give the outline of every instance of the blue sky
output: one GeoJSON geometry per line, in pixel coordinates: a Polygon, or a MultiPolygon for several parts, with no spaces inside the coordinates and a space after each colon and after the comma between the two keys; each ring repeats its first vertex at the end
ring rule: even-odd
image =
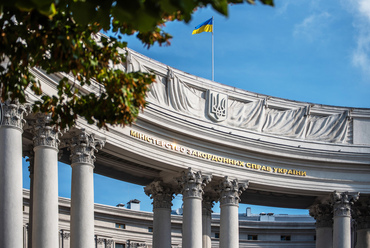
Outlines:
{"type": "MultiPolygon", "coordinates": [[[[134,37],[127,37],[129,47],[147,56],[178,69],[211,80],[211,33],[191,34],[195,26],[214,16],[215,66],[215,81],[232,86],[254,92],[293,100],[330,105],[370,108],[370,0],[340,0],[336,1],[318,0],[275,0],[276,7],[263,6],[259,4],[253,6],[245,4],[230,6],[229,18],[220,15],[209,8],[198,9],[189,24],[179,22],[167,23],[165,30],[174,36],[171,42],[171,46],[165,47],[154,46],[148,50],[134,37]]],[[[152,211],[151,200],[143,192],[142,187],[111,179],[98,175],[94,175],[95,185],[95,202],[110,205],[115,205],[121,202],[126,203],[130,200],[136,198],[142,201],[141,208],[146,211],[152,211]]],[[[59,196],[70,197],[71,170],[69,165],[59,164],[59,196]]],[[[308,214],[307,210],[282,209],[252,206],[252,213],[269,212],[295,214],[308,214]]],[[[24,168],[24,187],[29,188],[28,172],[26,162],[24,168]]],[[[177,196],[174,201],[174,209],[181,206],[181,196],[177,196]]],[[[244,212],[247,205],[241,204],[239,212],[244,212]]],[[[220,212],[216,205],[215,212],[220,212]]]]}
{"type": "Polygon", "coordinates": [[[128,46],[136,51],[175,68],[211,80],[211,33],[191,34],[195,26],[214,16],[215,68],[215,81],[254,92],[295,100],[323,104],[356,107],[370,107],[370,0],[340,0],[336,1],[318,0],[276,0],[276,7],[242,4],[230,6],[228,19],[209,8],[197,9],[190,24],[179,22],[167,23],[165,30],[174,36],[169,47],[162,47],[156,46],[148,50],[134,37],[128,38],[128,46]]]}

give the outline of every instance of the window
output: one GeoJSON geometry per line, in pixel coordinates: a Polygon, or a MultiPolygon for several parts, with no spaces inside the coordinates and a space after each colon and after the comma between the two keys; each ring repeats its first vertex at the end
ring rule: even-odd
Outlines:
{"type": "Polygon", "coordinates": [[[115,248],[125,248],[125,244],[116,243],[115,246],[115,248]]]}
{"type": "Polygon", "coordinates": [[[220,236],[220,234],[219,233],[215,233],[215,238],[219,238],[220,236]]]}
{"type": "Polygon", "coordinates": [[[115,226],[117,228],[121,229],[125,229],[125,224],[116,223],[115,226]]]}
{"type": "Polygon", "coordinates": [[[281,235],[281,241],[290,241],[291,240],[291,236],[289,235],[281,235]]]}
{"type": "Polygon", "coordinates": [[[153,232],[153,227],[148,227],[148,232],[153,232]]]}
{"type": "Polygon", "coordinates": [[[248,240],[258,240],[258,235],[248,235],[248,240]]]}

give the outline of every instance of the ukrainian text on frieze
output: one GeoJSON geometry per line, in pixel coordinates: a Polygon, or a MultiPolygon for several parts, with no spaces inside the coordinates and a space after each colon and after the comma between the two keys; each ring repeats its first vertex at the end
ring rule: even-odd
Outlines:
{"type": "Polygon", "coordinates": [[[301,176],[305,176],[307,175],[306,171],[302,171],[291,169],[282,168],[271,166],[261,165],[254,163],[237,160],[211,154],[191,149],[186,147],[180,146],[178,144],[172,143],[157,139],[136,131],[130,129],[130,136],[134,137],[160,147],[189,155],[190,156],[194,156],[199,158],[216,162],[221,163],[243,167],[250,169],[282,174],[301,176]]]}

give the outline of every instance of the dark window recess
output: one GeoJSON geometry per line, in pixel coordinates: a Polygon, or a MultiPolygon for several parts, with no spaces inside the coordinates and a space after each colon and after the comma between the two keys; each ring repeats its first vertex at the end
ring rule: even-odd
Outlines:
{"type": "Polygon", "coordinates": [[[289,235],[281,235],[281,241],[290,241],[291,240],[291,236],[289,235]]]}
{"type": "Polygon", "coordinates": [[[125,248],[125,244],[116,243],[115,246],[115,248],[125,248]]]}
{"type": "Polygon", "coordinates": [[[258,240],[258,235],[248,235],[248,240],[258,240]]]}
{"type": "Polygon", "coordinates": [[[219,233],[215,233],[215,238],[220,238],[220,234],[219,233]]]}
{"type": "Polygon", "coordinates": [[[121,229],[125,229],[125,224],[116,223],[115,226],[117,228],[121,229]]]}
{"type": "Polygon", "coordinates": [[[148,227],[148,232],[153,232],[153,227],[148,227]]]}

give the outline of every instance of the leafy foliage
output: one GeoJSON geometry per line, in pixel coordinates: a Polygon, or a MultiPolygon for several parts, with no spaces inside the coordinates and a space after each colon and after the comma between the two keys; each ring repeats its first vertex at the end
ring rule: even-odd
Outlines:
{"type": "MultiPolygon", "coordinates": [[[[114,37],[97,39],[98,33],[102,30],[106,31],[112,30],[120,40],[122,34],[131,35],[135,34],[148,48],[156,43],[160,45],[169,45],[170,35],[162,30],[167,21],[179,20],[187,22],[191,20],[191,15],[196,8],[209,5],[222,14],[227,15],[228,3],[242,3],[243,0],[127,0],[120,1],[114,0],[99,1],[95,0],[23,0],[5,1],[1,0],[0,34],[0,93],[1,101],[8,99],[19,99],[22,103],[26,102],[25,92],[28,87],[41,99],[33,104],[33,112],[51,113],[53,122],[63,128],[74,125],[78,116],[82,116],[91,124],[107,128],[107,124],[116,125],[126,125],[132,123],[140,111],[146,106],[145,97],[151,83],[155,81],[154,75],[140,72],[126,72],[116,69],[118,65],[125,62],[125,54],[123,49],[127,43],[118,40],[114,37]],[[74,77],[74,82],[70,81],[65,77],[60,80],[58,86],[58,93],[55,97],[43,94],[40,83],[35,79],[30,68],[39,68],[50,74],[61,72],[74,77]],[[91,84],[92,80],[98,84],[101,90],[96,94],[92,93],[86,94],[81,91],[81,87],[91,84]]],[[[273,5],[273,0],[260,0],[264,4],[273,5]]],[[[253,4],[255,0],[246,0],[253,4]]]]}

